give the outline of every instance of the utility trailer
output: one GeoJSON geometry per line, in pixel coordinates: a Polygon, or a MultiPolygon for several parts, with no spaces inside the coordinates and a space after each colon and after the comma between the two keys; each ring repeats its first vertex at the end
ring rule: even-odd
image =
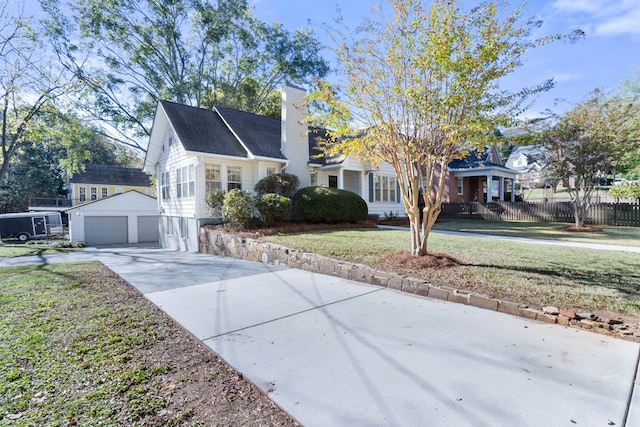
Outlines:
{"type": "Polygon", "coordinates": [[[47,238],[56,235],[60,235],[64,234],[61,216],[60,212],[25,212],[21,213],[0,214],[0,239],[17,239],[20,241],[25,242],[30,239],[47,238]]]}

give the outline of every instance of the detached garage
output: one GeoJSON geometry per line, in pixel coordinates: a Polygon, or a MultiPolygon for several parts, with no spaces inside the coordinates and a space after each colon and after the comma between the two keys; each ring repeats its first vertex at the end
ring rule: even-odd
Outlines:
{"type": "Polygon", "coordinates": [[[74,242],[84,242],[88,245],[97,245],[154,242],[159,242],[159,229],[156,198],[134,191],[129,191],[125,193],[118,194],[74,207],[65,211],[68,215],[70,240],[74,242]]]}

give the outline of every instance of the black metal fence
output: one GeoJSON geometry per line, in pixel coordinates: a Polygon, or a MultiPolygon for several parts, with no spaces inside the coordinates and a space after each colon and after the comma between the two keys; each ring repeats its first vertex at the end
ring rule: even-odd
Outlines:
{"type": "MultiPolygon", "coordinates": [[[[445,217],[476,218],[512,221],[528,221],[574,223],[574,211],[572,202],[511,202],[495,201],[488,203],[475,202],[455,203],[443,203],[440,216],[445,217]]],[[[640,203],[599,203],[591,206],[587,215],[586,223],[592,225],[634,226],[640,228],[640,203]]]]}

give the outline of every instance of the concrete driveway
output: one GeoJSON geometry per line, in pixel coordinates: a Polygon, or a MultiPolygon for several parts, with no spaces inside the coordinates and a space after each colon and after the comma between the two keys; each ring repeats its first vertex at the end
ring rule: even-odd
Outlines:
{"type": "Polygon", "coordinates": [[[329,276],[215,256],[162,250],[152,247],[138,246],[118,248],[89,248],[81,254],[0,261],[0,267],[19,263],[99,260],[121,276],[265,392],[285,410],[306,426],[348,425],[352,426],[399,425],[458,426],[636,426],[640,425],[640,398],[636,383],[640,344],[560,326],[544,324],[474,307],[414,296],[329,276]]]}

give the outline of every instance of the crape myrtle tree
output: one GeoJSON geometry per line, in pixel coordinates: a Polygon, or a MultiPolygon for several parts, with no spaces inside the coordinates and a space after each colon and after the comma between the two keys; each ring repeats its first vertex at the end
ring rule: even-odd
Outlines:
{"type": "Polygon", "coordinates": [[[76,88],[77,81],[73,75],[56,68],[45,47],[39,39],[33,20],[22,14],[23,6],[21,2],[8,0],[0,0],[0,170],[0,185],[6,183],[9,177],[10,165],[13,158],[18,155],[23,145],[27,144],[30,123],[35,119],[43,108],[65,94],[71,94],[76,88]]]}
{"type": "Polygon", "coordinates": [[[280,99],[275,90],[285,81],[301,85],[311,82],[312,78],[324,77],[330,68],[320,54],[321,46],[310,30],[289,31],[278,23],[267,24],[254,17],[247,0],[71,0],[70,10],[61,8],[59,0],[40,0],[47,15],[48,33],[54,43],[63,63],[87,84],[87,90],[78,100],[78,106],[111,129],[117,131],[121,142],[143,151],[144,142],[149,134],[157,101],[160,98],[203,108],[219,105],[267,115],[280,115],[280,99]]]}
{"type": "Polygon", "coordinates": [[[617,95],[607,96],[597,89],[586,99],[558,118],[551,128],[542,134],[541,140],[549,150],[548,168],[555,171],[565,182],[573,205],[575,226],[584,228],[588,213],[592,203],[592,195],[598,185],[600,177],[608,172],[617,170],[630,153],[636,152],[640,148],[639,105],[637,96],[617,95]]]}
{"type": "Polygon", "coordinates": [[[352,153],[373,164],[386,161],[394,167],[405,209],[410,221],[411,250],[414,255],[426,255],[428,236],[441,210],[448,163],[466,150],[483,146],[495,127],[508,124],[513,117],[527,108],[536,94],[553,87],[552,80],[511,92],[499,89],[498,81],[520,67],[523,55],[531,49],[568,36],[558,35],[535,39],[532,32],[541,25],[540,21],[522,18],[524,4],[510,11],[507,3],[499,1],[487,1],[466,10],[462,1],[452,0],[391,0],[394,16],[387,20],[380,10],[361,25],[353,36],[339,36],[336,54],[343,84],[318,83],[318,90],[310,94],[310,124],[329,128],[329,137],[323,146],[324,154],[352,153]]]}

